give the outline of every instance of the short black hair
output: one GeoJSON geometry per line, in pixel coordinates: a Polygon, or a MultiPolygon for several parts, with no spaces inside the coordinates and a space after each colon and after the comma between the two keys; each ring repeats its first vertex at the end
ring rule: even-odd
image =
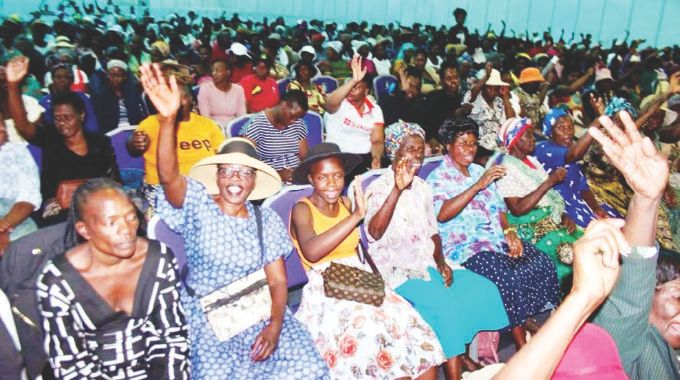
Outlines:
{"type": "Polygon", "coordinates": [[[53,110],[57,105],[71,105],[76,113],[80,114],[85,112],[85,107],[84,102],[80,96],[76,93],[72,91],[67,91],[69,92],[54,94],[51,98],[52,106],[53,110]]]}
{"type": "Polygon", "coordinates": [[[667,282],[680,278],[680,258],[675,253],[671,254],[667,254],[662,250],[658,258],[657,263],[656,272],[657,286],[667,282]]]}
{"type": "Polygon", "coordinates": [[[419,69],[413,66],[408,66],[405,70],[404,74],[405,72],[406,77],[414,77],[422,80],[422,71],[419,69]]]}
{"type": "Polygon", "coordinates": [[[452,62],[453,61],[445,60],[440,66],[438,73],[441,79],[443,80],[446,70],[451,69],[455,71],[458,76],[458,69],[456,63],[452,62]]]}
{"type": "Polygon", "coordinates": [[[300,106],[305,112],[309,110],[308,100],[306,95],[303,91],[297,90],[289,90],[281,97],[280,102],[285,102],[289,104],[296,104],[300,106]]]}
{"type": "Polygon", "coordinates": [[[467,14],[466,10],[462,8],[456,8],[453,13],[454,17],[458,17],[459,15],[464,16],[468,15],[467,14]]]}
{"type": "Polygon", "coordinates": [[[306,61],[299,61],[294,67],[295,75],[296,79],[299,77],[301,68],[303,67],[307,67],[310,72],[312,77],[317,73],[317,69],[315,65],[313,63],[306,61]]]}

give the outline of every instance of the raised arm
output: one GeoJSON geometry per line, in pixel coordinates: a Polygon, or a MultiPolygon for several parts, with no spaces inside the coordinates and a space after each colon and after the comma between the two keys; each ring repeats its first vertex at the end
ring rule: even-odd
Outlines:
{"type": "Polygon", "coordinates": [[[163,75],[158,64],[153,64],[140,66],[140,80],[147,95],[159,112],[157,116],[160,124],[157,158],[159,179],[168,202],[174,207],[179,208],[183,205],[187,187],[187,179],[179,173],[176,148],[176,118],[180,105],[181,94],[175,76],[166,79],[163,75]]]}
{"type": "Polygon", "coordinates": [[[586,73],[579,78],[570,85],[569,86],[569,91],[572,93],[580,90],[588,81],[590,77],[594,74],[595,70],[591,66],[586,72],[586,73]]]}
{"type": "Polygon", "coordinates": [[[395,180],[395,185],[391,190],[383,204],[378,211],[370,220],[367,231],[376,240],[381,239],[389,225],[399,198],[403,190],[407,188],[412,182],[415,176],[416,168],[411,166],[408,160],[403,159],[398,162],[394,163],[393,167],[395,180]]]}
{"type": "Polygon", "coordinates": [[[493,67],[491,63],[487,63],[485,67],[485,76],[474,85],[471,90],[471,96],[469,102],[473,103],[482,90],[483,87],[489,79],[492,71],[493,67]]]}
{"type": "Polygon", "coordinates": [[[366,74],[366,68],[361,68],[361,56],[355,54],[352,59],[351,64],[352,75],[351,79],[339,87],[328,96],[326,102],[323,107],[326,111],[332,114],[338,111],[342,102],[347,96],[355,85],[361,81],[366,74]]]}
{"type": "Polygon", "coordinates": [[[21,83],[27,74],[29,65],[29,59],[25,57],[21,56],[13,58],[9,61],[6,67],[8,101],[10,118],[14,120],[15,128],[20,135],[27,140],[31,140],[36,135],[36,126],[28,120],[27,113],[23,102],[21,90],[21,83]]]}
{"type": "MultiPolygon", "coordinates": [[[[357,225],[362,221],[365,214],[365,200],[359,184],[355,181],[355,197],[357,205],[352,213],[332,228],[320,234],[316,234],[313,227],[312,215],[308,205],[304,203],[298,203],[293,209],[291,222],[295,236],[300,245],[301,253],[308,261],[315,263],[321,260],[340,244],[349,234],[353,232],[357,225]]],[[[343,197],[342,201],[349,206],[343,197]]]]}
{"type": "Polygon", "coordinates": [[[569,344],[580,328],[590,315],[602,302],[612,290],[619,273],[619,252],[627,251],[629,248],[620,230],[624,222],[619,219],[609,219],[592,222],[585,231],[584,236],[574,244],[574,284],[570,293],[555,312],[525,346],[515,354],[494,378],[506,380],[533,379],[550,379],[569,344]]]}

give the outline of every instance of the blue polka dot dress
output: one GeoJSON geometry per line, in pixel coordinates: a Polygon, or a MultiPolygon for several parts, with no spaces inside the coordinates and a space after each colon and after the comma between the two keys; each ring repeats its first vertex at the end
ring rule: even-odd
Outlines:
{"type": "Polygon", "coordinates": [[[186,310],[191,346],[190,352],[192,379],[328,379],[328,368],[316,349],[310,335],[287,309],[277,348],[267,360],[260,362],[253,362],[250,357],[251,347],[257,336],[266,325],[267,321],[259,322],[226,342],[218,341],[206,319],[199,302],[198,298],[259,269],[265,265],[289,254],[292,248],[291,242],[280,218],[270,209],[262,209],[263,234],[265,253],[263,263],[260,254],[253,205],[247,203],[249,218],[237,218],[224,215],[200,182],[187,178],[188,184],[183,208],[173,208],[162,195],[157,200],[157,212],[170,228],[181,234],[184,238],[189,270],[187,284],[194,289],[198,297],[191,297],[182,289],[181,300],[186,310]]]}

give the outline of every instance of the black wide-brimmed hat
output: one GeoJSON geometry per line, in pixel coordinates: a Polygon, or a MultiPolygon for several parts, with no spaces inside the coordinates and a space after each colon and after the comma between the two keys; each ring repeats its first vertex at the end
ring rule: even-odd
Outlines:
{"type": "Polygon", "coordinates": [[[315,163],[323,159],[331,157],[338,157],[342,162],[345,173],[351,172],[362,160],[359,155],[351,153],[341,152],[337,144],[331,143],[322,143],[314,146],[309,150],[307,156],[295,170],[293,173],[293,182],[296,184],[308,184],[309,182],[308,177],[311,166],[315,163]]]}

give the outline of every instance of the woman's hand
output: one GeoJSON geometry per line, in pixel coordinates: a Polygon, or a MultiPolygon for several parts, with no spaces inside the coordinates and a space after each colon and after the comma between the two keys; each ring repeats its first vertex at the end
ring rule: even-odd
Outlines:
{"type": "Polygon", "coordinates": [[[583,295],[596,306],[603,301],[612,290],[619,273],[619,254],[630,252],[630,247],[623,235],[621,230],[624,225],[624,221],[620,219],[606,219],[591,222],[586,229],[584,235],[574,243],[574,261],[573,265],[574,275],[572,293],[583,295]]]}
{"type": "Polygon", "coordinates": [[[571,235],[575,230],[576,232],[576,226],[575,222],[566,214],[563,214],[561,220],[561,225],[566,228],[567,232],[571,235]]]}
{"type": "Polygon", "coordinates": [[[515,231],[510,231],[505,235],[506,243],[508,244],[510,257],[521,257],[523,253],[523,245],[521,240],[515,231]]]}
{"type": "Polygon", "coordinates": [[[548,178],[547,181],[551,181],[550,182],[553,186],[558,184],[564,181],[566,177],[567,171],[564,167],[559,167],[550,173],[548,178]]]}
{"type": "Polygon", "coordinates": [[[273,353],[277,346],[281,330],[281,327],[276,327],[270,323],[262,330],[251,347],[251,359],[256,362],[265,360],[273,353]]]}
{"type": "Polygon", "coordinates": [[[292,178],[293,170],[289,168],[282,168],[284,169],[277,170],[277,172],[281,178],[283,182],[292,183],[292,178]]]}
{"type": "Polygon", "coordinates": [[[9,222],[4,219],[0,219],[0,234],[5,233],[11,233],[13,229],[12,225],[9,222]]]}
{"type": "Polygon", "coordinates": [[[476,182],[476,186],[478,187],[478,191],[484,190],[486,188],[494,181],[502,177],[506,174],[506,168],[501,165],[494,165],[485,171],[481,178],[476,182]]]}
{"type": "Polygon", "coordinates": [[[366,74],[367,70],[366,66],[362,68],[362,63],[361,65],[362,60],[361,56],[355,53],[351,61],[352,79],[353,82],[356,83],[360,82],[366,74]]]}
{"type": "Polygon", "coordinates": [[[438,271],[442,276],[443,277],[445,286],[448,287],[453,283],[453,272],[450,266],[445,262],[444,262],[437,265],[437,269],[438,271]]]}
{"type": "Polygon", "coordinates": [[[629,114],[621,111],[618,116],[625,126],[625,133],[618,128],[609,118],[604,116],[600,117],[600,124],[606,129],[608,136],[596,128],[590,127],[589,132],[593,138],[601,144],[604,152],[610,161],[623,175],[629,185],[637,195],[650,199],[658,200],[664,192],[669,175],[669,166],[667,158],[657,151],[651,140],[647,137],[643,138],[629,114]]]}
{"type": "Polygon", "coordinates": [[[381,161],[380,157],[373,157],[371,163],[371,168],[372,170],[381,168],[381,161]]]}
{"type": "Polygon", "coordinates": [[[354,185],[354,207],[353,214],[361,220],[365,218],[366,212],[366,200],[362,188],[361,189],[362,176],[355,176],[354,185]]]}
{"type": "Polygon", "coordinates": [[[394,165],[395,179],[395,187],[400,191],[401,191],[408,187],[412,182],[415,176],[418,166],[412,165],[410,160],[402,159],[394,165]]]}
{"type": "Polygon", "coordinates": [[[134,149],[141,153],[145,153],[149,146],[150,139],[147,133],[143,131],[135,131],[132,135],[130,139],[132,145],[134,149]]]}
{"type": "Polygon", "coordinates": [[[140,66],[140,80],[145,92],[158,111],[159,118],[166,119],[175,119],[180,107],[181,91],[178,86],[175,76],[173,75],[168,79],[165,78],[158,64],[144,65],[140,66]]]}
{"type": "Polygon", "coordinates": [[[595,211],[594,209],[594,213],[598,220],[599,219],[604,219],[612,217],[603,209],[604,208],[598,207],[595,211]]]}
{"type": "Polygon", "coordinates": [[[57,198],[51,198],[46,201],[43,210],[42,218],[47,218],[59,214],[62,210],[59,204],[56,199],[57,198]]]}
{"type": "Polygon", "coordinates": [[[29,64],[29,59],[24,56],[20,56],[13,58],[7,63],[6,68],[6,76],[8,84],[19,84],[24,79],[28,72],[29,64]]]}
{"type": "Polygon", "coordinates": [[[602,98],[600,97],[596,97],[591,93],[589,97],[589,103],[598,116],[599,116],[604,114],[605,106],[602,98]]]}

